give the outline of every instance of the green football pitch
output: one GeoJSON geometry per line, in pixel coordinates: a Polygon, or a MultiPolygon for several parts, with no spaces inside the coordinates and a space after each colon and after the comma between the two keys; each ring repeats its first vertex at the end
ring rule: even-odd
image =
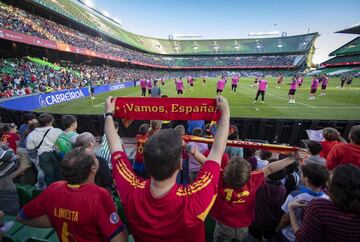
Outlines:
{"type": "MultiPolygon", "coordinates": [[[[268,89],[265,96],[265,103],[261,105],[260,98],[256,105],[253,102],[257,89],[251,86],[254,82],[254,78],[248,78],[244,77],[240,79],[237,93],[235,96],[231,91],[231,81],[227,83],[223,94],[229,101],[232,117],[253,118],[297,119],[313,119],[336,120],[360,120],[360,78],[354,78],[350,88],[338,89],[339,82],[339,78],[330,78],[326,94],[326,96],[318,96],[322,90],[318,89],[315,100],[308,100],[311,78],[305,78],[303,86],[296,91],[296,104],[288,104],[288,93],[290,77],[285,78],[283,83],[280,89],[276,88],[276,82],[277,78],[273,77],[265,78],[269,81],[268,89]]],[[[102,114],[104,110],[104,102],[107,96],[111,95],[115,97],[125,96],[132,97],[140,96],[140,87],[122,89],[97,95],[93,107],[89,97],[55,105],[36,110],[40,112],[44,112],[65,114],[102,114]]],[[[204,97],[210,98],[215,97],[217,78],[208,78],[205,86],[202,85],[202,79],[198,78],[195,82],[194,90],[191,92],[186,82],[185,87],[184,97],[193,97],[197,98],[204,97]]],[[[162,93],[171,97],[176,97],[175,85],[173,80],[168,80],[165,86],[161,86],[162,93]]]]}

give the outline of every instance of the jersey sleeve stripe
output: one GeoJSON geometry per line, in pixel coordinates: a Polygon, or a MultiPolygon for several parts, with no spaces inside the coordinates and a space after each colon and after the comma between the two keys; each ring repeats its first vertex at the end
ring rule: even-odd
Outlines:
{"type": "Polygon", "coordinates": [[[188,186],[183,187],[179,187],[176,193],[176,195],[180,196],[184,196],[193,194],[201,190],[210,184],[212,180],[213,176],[213,175],[208,174],[204,174],[200,179],[195,182],[195,183],[188,186]]]}
{"type": "Polygon", "coordinates": [[[116,166],[117,170],[122,177],[132,186],[136,188],[144,188],[145,186],[145,181],[140,181],[127,167],[121,160],[120,162],[118,162],[116,166]]]}

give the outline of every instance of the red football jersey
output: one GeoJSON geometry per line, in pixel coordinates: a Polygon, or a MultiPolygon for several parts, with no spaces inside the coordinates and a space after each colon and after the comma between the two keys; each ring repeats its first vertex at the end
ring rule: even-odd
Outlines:
{"type": "Polygon", "coordinates": [[[144,145],[147,140],[148,140],[148,136],[147,134],[143,135],[138,134],[136,137],[137,145],[136,153],[135,158],[136,161],[140,163],[143,162],[143,155],[144,145]]]}
{"type": "Polygon", "coordinates": [[[118,216],[116,210],[112,197],[108,191],[94,184],[76,185],[69,185],[64,181],[60,181],[51,184],[48,188],[37,197],[24,206],[20,214],[22,218],[26,219],[38,217],[43,215],[47,215],[57,234],[61,241],[75,241],[79,242],[100,241],[109,241],[123,230],[124,226],[118,216]]]}
{"type": "MultiPolygon", "coordinates": [[[[229,155],[226,153],[224,153],[222,157],[221,165],[221,169],[223,170],[227,164],[230,159],[229,155]]],[[[207,156],[209,155],[211,150],[207,149],[209,150],[204,151],[203,154],[205,157],[209,157],[207,156]]]]}
{"type": "Polygon", "coordinates": [[[212,209],[210,213],[212,217],[219,221],[221,223],[228,226],[235,228],[244,227],[248,227],[253,222],[255,214],[255,200],[256,192],[259,187],[264,184],[264,172],[261,170],[252,172],[249,181],[241,188],[237,189],[233,189],[225,185],[222,171],[219,180],[219,185],[218,196],[212,209]]]}
{"type": "Polygon", "coordinates": [[[3,133],[2,138],[1,136],[1,141],[4,143],[15,152],[16,152],[17,147],[16,142],[20,140],[19,136],[17,134],[13,133],[3,133]]]}
{"type": "Polygon", "coordinates": [[[205,241],[204,221],[216,198],[218,180],[220,171],[219,164],[213,161],[206,161],[199,173],[196,181],[192,185],[182,186],[175,184],[167,194],[161,198],[154,198],[151,193],[150,188],[150,180],[144,180],[136,176],[131,169],[129,160],[124,152],[117,152],[112,155],[113,175],[115,181],[116,187],[122,201],[125,213],[130,225],[135,241],[161,242],[166,241],[178,242],[187,241],[194,241],[198,242],[205,241]]]}

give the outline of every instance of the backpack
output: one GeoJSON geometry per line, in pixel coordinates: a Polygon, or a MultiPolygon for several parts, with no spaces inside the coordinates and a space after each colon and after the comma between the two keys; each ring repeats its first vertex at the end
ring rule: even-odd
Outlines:
{"type": "Polygon", "coordinates": [[[78,134],[75,132],[69,132],[67,133],[63,132],[58,138],[55,143],[55,149],[62,159],[64,156],[64,155],[71,151],[74,147],[72,141],[71,143],[71,138],[78,134]]]}
{"type": "Polygon", "coordinates": [[[17,169],[17,165],[18,165],[15,154],[14,154],[13,150],[7,147],[3,146],[4,147],[0,147],[0,179],[9,175],[17,169]]]}

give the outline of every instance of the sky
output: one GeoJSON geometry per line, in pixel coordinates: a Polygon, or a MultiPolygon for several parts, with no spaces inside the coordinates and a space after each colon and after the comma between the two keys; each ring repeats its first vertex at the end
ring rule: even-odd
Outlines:
{"type": "Polygon", "coordinates": [[[303,0],[299,1],[287,0],[256,0],[251,1],[231,0],[216,1],[212,0],[183,0],[179,1],[171,0],[91,0],[96,7],[109,13],[113,17],[121,20],[123,28],[134,33],[152,37],[167,38],[171,34],[183,34],[202,35],[202,39],[247,38],[250,32],[269,32],[274,31],[287,32],[288,36],[307,33],[310,27],[310,32],[319,32],[320,36],[315,43],[316,49],[313,62],[317,64],[329,59],[328,54],[356,37],[356,35],[348,34],[337,34],[333,32],[343,29],[360,22],[360,0],[303,0]]]}

